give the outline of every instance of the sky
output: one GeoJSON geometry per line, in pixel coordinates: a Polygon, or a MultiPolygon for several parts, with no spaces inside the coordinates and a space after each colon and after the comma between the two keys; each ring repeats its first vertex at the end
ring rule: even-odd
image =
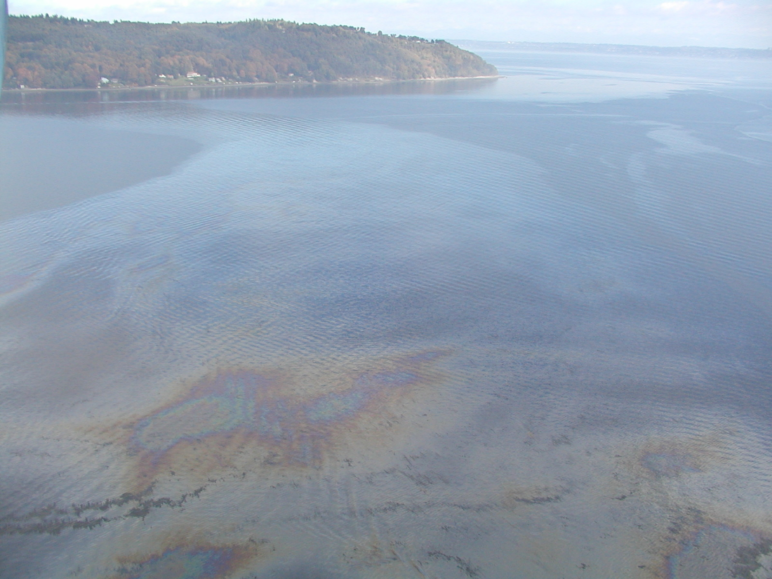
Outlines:
{"type": "Polygon", "coordinates": [[[408,0],[9,0],[9,13],[14,14],[56,14],[96,20],[126,20],[160,22],[230,21],[257,18],[361,26],[369,31],[423,36],[429,38],[508,41],[607,43],[671,46],[722,46],[766,49],[772,47],[772,0],[408,0]]]}

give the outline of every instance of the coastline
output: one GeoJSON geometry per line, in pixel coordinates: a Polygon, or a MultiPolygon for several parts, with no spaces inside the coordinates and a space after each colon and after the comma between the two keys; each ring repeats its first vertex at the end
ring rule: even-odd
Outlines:
{"type": "Polygon", "coordinates": [[[301,87],[305,88],[319,86],[327,87],[332,86],[363,86],[420,83],[431,83],[451,81],[476,80],[497,80],[506,76],[498,74],[498,75],[426,78],[416,79],[385,79],[375,78],[371,79],[341,80],[325,82],[308,81],[274,82],[259,82],[249,83],[243,82],[221,83],[191,83],[187,85],[167,85],[123,86],[84,88],[3,88],[3,93],[13,93],[17,94],[34,93],[32,94],[62,92],[66,93],[77,92],[107,92],[130,91],[148,91],[155,90],[166,91],[200,89],[215,90],[219,89],[242,88],[301,87]]]}

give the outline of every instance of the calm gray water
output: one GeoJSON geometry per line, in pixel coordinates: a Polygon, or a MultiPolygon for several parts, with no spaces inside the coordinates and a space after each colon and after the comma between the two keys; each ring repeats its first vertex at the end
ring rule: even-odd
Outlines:
{"type": "Polygon", "coordinates": [[[298,89],[289,94],[259,89],[215,93],[5,93],[0,108],[1,188],[17,204],[0,225],[0,576],[4,578],[191,579],[465,578],[536,579],[768,578],[772,576],[772,79],[768,62],[485,52],[507,77],[494,82],[298,89]]]}

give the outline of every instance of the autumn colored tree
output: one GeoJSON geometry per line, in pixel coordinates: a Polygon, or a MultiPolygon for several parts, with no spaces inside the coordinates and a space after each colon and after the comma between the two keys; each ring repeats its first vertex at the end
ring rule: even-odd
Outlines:
{"type": "Polygon", "coordinates": [[[300,24],[278,20],[223,23],[154,24],[133,22],[100,22],[46,15],[42,16],[11,16],[8,22],[8,38],[4,87],[13,88],[23,85],[34,88],[95,88],[104,76],[125,86],[145,86],[157,83],[159,76],[184,77],[192,71],[204,76],[244,82],[319,81],[378,78],[395,80],[496,75],[496,69],[477,56],[442,41],[428,41],[420,38],[367,33],[362,28],[300,24]]]}

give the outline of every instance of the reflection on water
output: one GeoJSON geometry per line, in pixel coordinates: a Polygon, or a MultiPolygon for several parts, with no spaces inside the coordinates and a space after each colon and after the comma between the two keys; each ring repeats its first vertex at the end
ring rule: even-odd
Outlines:
{"type": "Polygon", "coordinates": [[[239,85],[221,87],[159,88],[95,90],[39,91],[13,91],[4,96],[4,102],[17,110],[28,112],[44,110],[62,112],[69,114],[92,113],[103,110],[105,105],[120,103],[134,103],[168,101],[185,101],[205,99],[249,99],[346,97],[381,95],[424,95],[428,96],[449,95],[462,91],[477,91],[496,82],[497,78],[483,77],[466,79],[449,79],[437,81],[416,81],[357,83],[298,83],[239,85]]]}
{"type": "Polygon", "coordinates": [[[762,578],[772,574],[770,403],[772,299],[769,179],[772,160],[768,141],[747,136],[765,130],[767,110],[753,102],[702,91],[602,102],[525,102],[457,87],[443,94],[203,99],[191,102],[101,102],[99,93],[46,96],[22,106],[18,92],[3,105],[1,123],[20,128],[68,123],[95,137],[73,161],[69,187],[90,182],[89,148],[130,133],[160,156],[158,172],[106,194],[5,221],[0,228],[0,346],[2,352],[0,414],[0,576],[13,578],[188,579],[421,577],[762,578]]]}

